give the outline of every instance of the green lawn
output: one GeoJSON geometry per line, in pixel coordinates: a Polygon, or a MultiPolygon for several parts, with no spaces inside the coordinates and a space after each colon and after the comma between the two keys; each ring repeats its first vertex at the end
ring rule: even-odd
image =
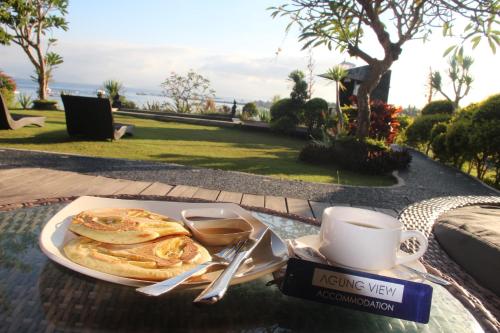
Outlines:
{"type": "Polygon", "coordinates": [[[395,179],[390,176],[368,176],[324,166],[315,166],[297,161],[297,157],[305,142],[300,140],[276,135],[234,129],[166,122],[123,116],[116,116],[114,121],[136,125],[133,137],[126,137],[114,142],[78,141],[70,140],[66,132],[64,113],[59,111],[30,111],[12,112],[16,114],[47,116],[46,126],[42,128],[27,127],[14,131],[0,130],[0,147],[27,149],[66,153],[72,153],[90,156],[108,157],[165,162],[200,167],[239,171],[281,178],[314,182],[337,183],[355,185],[381,186],[395,184],[395,179]]]}

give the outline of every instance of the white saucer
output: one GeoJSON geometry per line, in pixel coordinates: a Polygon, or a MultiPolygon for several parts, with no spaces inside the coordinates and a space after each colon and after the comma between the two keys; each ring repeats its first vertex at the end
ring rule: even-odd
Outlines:
{"type": "MultiPolygon", "coordinates": [[[[335,266],[337,266],[375,274],[390,277],[418,282],[424,281],[420,276],[416,274],[411,272],[407,269],[401,266],[395,266],[389,269],[378,271],[373,271],[363,270],[342,265],[335,263],[335,266]]],[[[319,235],[309,235],[300,237],[295,240],[298,244],[309,247],[317,251],[319,250],[320,243],[319,239],[319,235]]],[[[406,263],[405,265],[422,272],[426,272],[425,266],[417,260],[415,261],[406,263]]]]}

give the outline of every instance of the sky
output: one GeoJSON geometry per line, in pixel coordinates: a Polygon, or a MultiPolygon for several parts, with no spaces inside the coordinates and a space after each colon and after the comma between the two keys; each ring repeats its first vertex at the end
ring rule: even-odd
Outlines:
{"type": "MultiPolygon", "coordinates": [[[[285,18],[272,19],[268,7],[283,4],[286,0],[214,0],[210,1],[194,0],[70,0],[67,18],[69,25],[68,32],[56,31],[52,34],[59,40],[53,50],[63,56],[64,62],[54,73],[54,79],[59,82],[99,84],[108,79],[115,79],[123,82],[126,87],[161,90],[160,85],[172,72],[183,74],[192,69],[208,78],[217,96],[250,100],[270,100],[274,95],[288,96],[292,85],[287,79],[288,74],[296,68],[307,72],[308,52],[301,50],[302,45],[298,40],[298,29],[293,29],[287,34],[285,28],[289,21],[285,18]]],[[[410,41],[404,45],[402,54],[392,67],[391,88],[388,102],[402,106],[415,105],[421,108],[426,102],[426,80],[430,67],[443,73],[447,67],[446,59],[442,57],[444,51],[452,42],[442,38],[436,32],[430,42],[410,41]]],[[[461,105],[480,100],[500,91],[499,79],[500,75],[499,55],[494,55],[483,41],[472,53],[475,61],[471,69],[474,80],[471,92],[461,105]]],[[[33,72],[33,68],[27,57],[19,47],[14,44],[10,46],[0,46],[0,69],[17,78],[28,78],[33,72]]],[[[345,60],[358,65],[364,65],[363,61],[349,57],[321,46],[313,49],[314,73],[321,74],[331,67],[345,60]]],[[[316,77],[313,96],[331,101],[335,99],[334,86],[326,80],[316,77]]],[[[362,46],[371,54],[377,54],[380,48],[369,33],[362,46]]]]}

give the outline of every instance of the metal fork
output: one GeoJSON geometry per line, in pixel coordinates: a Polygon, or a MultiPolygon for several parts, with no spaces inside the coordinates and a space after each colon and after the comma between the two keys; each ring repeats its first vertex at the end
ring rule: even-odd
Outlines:
{"type": "Polygon", "coordinates": [[[239,240],[237,243],[225,248],[212,256],[212,260],[201,264],[188,271],[174,277],[148,286],[138,288],[135,290],[149,296],[158,296],[168,292],[176,287],[198,272],[199,272],[215,265],[228,265],[234,257],[235,255],[241,248],[245,242],[245,240],[239,240]]]}

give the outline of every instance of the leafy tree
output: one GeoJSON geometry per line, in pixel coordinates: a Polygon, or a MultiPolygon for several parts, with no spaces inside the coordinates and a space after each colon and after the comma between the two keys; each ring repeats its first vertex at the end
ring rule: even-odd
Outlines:
{"type": "Polygon", "coordinates": [[[473,80],[472,76],[470,74],[470,68],[474,62],[472,57],[466,56],[462,56],[464,55],[459,53],[452,56],[449,61],[449,68],[447,74],[452,83],[454,97],[450,96],[444,91],[444,87],[442,85],[442,78],[440,72],[438,71],[433,72],[431,78],[431,86],[435,89],[449,101],[452,103],[454,109],[458,108],[460,100],[469,93],[473,80]]]}
{"type": "Polygon", "coordinates": [[[161,84],[164,89],[164,93],[174,101],[173,109],[177,112],[184,113],[189,113],[200,108],[206,99],[215,97],[215,91],[210,86],[210,80],[195,72],[191,69],[185,77],[174,72],[161,84]]]}
{"type": "Polygon", "coordinates": [[[295,70],[289,74],[289,80],[294,83],[290,97],[299,107],[303,106],[303,105],[308,98],[308,85],[305,80],[305,76],[303,72],[299,70],[295,70]]]}
{"type": "Polygon", "coordinates": [[[16,0],[2,0],[0,3],[0,44],[8,45],[12,42],[20,46],[26,54],[35,68],[35,78],[39,85],[38,94],[39,99],[44,100],[47,98],[48,83],[52,75],[52,70],[63,62],[63,58],[53,52],[49,52],[50,48],[55,44],[57,40],[49,37],[45,43],[44,38],[54,29],[61,29],[65,31],[68,29],[68,24],[64,17],[67,13],[68,0],[32,0],[28,1],[16,0]]]}
{"type": "Polygon", "coordinates": [[[340,90],[346,90],[345,86],[342,84],[341,80],[347,76],[347,71],[344,67],[340,65],[336,65],[329,69],[323,76],[328,79],[335,81],[336,104],[336,110],[339,121],[338,122],[338,132],[340,133],[344,127],[342,111],[340,105],[340,101],[339,97],[340,93],[340,90]]]}
{"type": "MultiPolygon", "coordinates": [[[[291,20],[287,29],[296,23],[301,31],[299,40],[305,42],[303,48],[325,45],[330,49],[334,47],[341,51],[347,50],[350,56],[362,58],[369,66],[368,74],[360,86],[357,94],[359,111],[357,120],[358,126],[356,134],[360,139],[369,135],[370,117],[370,94],[376,87],[383,76],[401,55],[403,46],[408,40],[428,39],[432,32],[432,27],[442,27],[444,36],[451,36],[454,32],[454,23],[457,17],[465,18],[469,22],[461,36],[462,44],[469,39],[475,48],[483,37],[487,39],[493,51],[500,45],[500,31],[497,20],[500,7],[500,1],[470,0],[463,1],[435,0],[370,1],[366,0],[292,0],[287,4],[271,8],[273,17],[286,15],[291,20]],[[382,59],[376,58],[360,45],[366,32],[372,30],[383,51],[382,59]]],[[[463,53],[463,46],[453,45],[445,53],[454,52],[463,53]]]]}

